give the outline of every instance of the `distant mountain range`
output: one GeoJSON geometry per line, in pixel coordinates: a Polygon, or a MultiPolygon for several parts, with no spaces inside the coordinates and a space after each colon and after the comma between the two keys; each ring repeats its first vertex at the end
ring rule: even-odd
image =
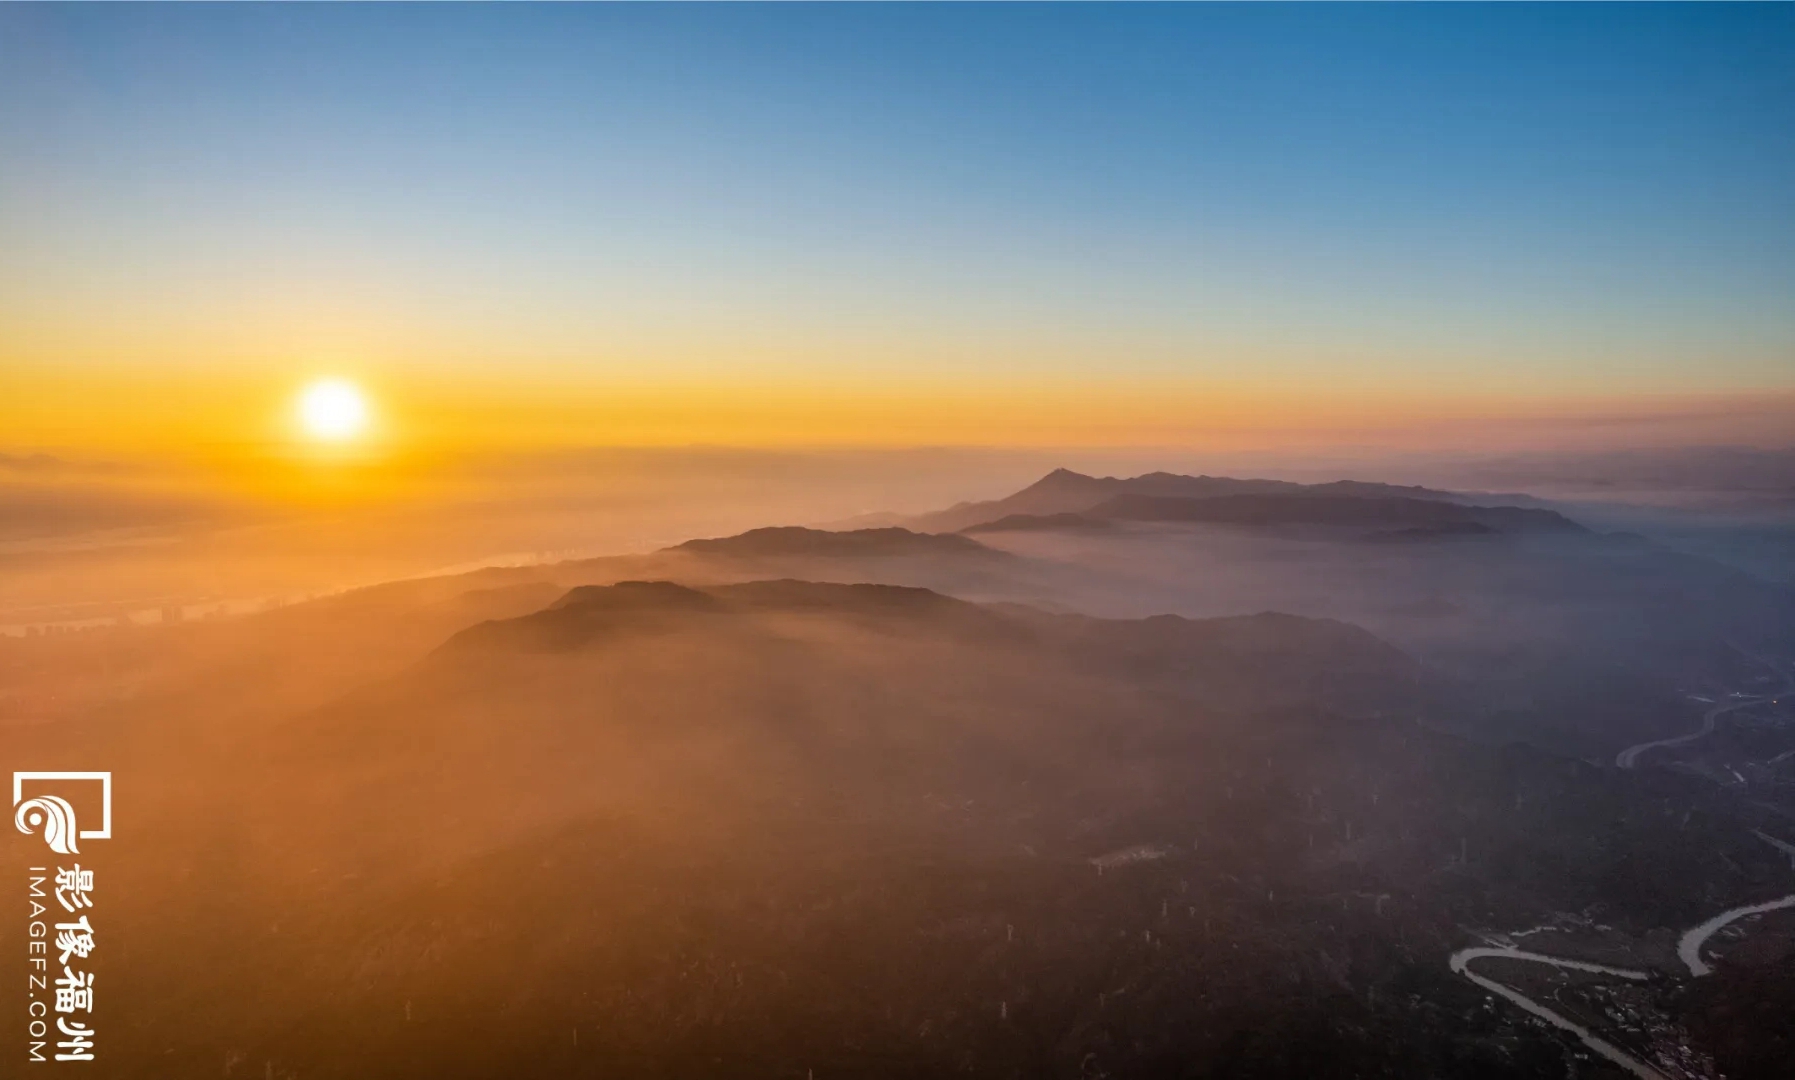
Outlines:
{"type": "MultiPolygon", "coordinates": [[[[1376,524],[1370,519],[1393,513],[1409,520],[1386,522],[1391,527],[1437,524],[1451,517],[1449,510],[1429,520],[1407,503],[1468,504],[1471,496],[1421,487],[1346,480],[1314,485],[1275,480],[1183,475],[1156,472],[1130,478],[1095,477],[1060,468],[1013,495],[997,500],[963,503],[944,510],[899,520],[895,523],[924,532],[959,532],[1013,517],[1043,518],[1066,514],[1141,520],[1225,521],[1241,524],[1291,523],[1298,519],[1361,516],[1354,524],[1376,524]],[[1189,502],[1248,497],[1269,500],[1258,504],[1242,502],[1201,511],[1127,500],[1169,500],[1189,502]],[[1284,504],[1298,498],[1333,500],[1328,508],[1284,504]],[[1357,508],[1350,500],[1366,500],[1357,508]]],[[[1484,501],[1528,501],[1524,497],[1488,496],[1484,501]]]]}
{"type": "Polygon", "coordinates": [[[1338,485],[1324,485],[1322,490],[1265,494],[1228,494],[1199,497],[1173,497],[1128,493],[1114,496],[1084,511],[1041,515],[1013,514],[962,528],[965,533],[1027,529],[1077,528],[1113,521],[1174,522],[1252,526],[1319,525],[1382,529],[1413,539],[1440,536],[1486,535],[1509,532],[1583,532],[1587,530],[1555,511],[1525,508],[1472,506],[1433,498],[1375,495],[1345,495],[1336,493],[1338,485]]]}

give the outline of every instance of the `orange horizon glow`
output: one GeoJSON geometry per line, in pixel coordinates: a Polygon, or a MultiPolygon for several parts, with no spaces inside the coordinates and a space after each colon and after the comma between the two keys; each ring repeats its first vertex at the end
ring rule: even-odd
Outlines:
{"type": "MultiPolygon", "coordinates": [[[[1735,100],[1695,82],[1668,87],[1654,51],[1591,112],[1585,76],[1562,64],[1513,86],[1530,103],[1505,113],[1444,66],[1424,93],[1380,60],[1344,82],[1303,63],[1281,73],[1292,27],[1269,29],[1263,61],[1200,71],[1176,58],[1216,44],[1200,10],[1138,15],[1170,22],[1140,46],[1167,59],[1153,79],[1076,32],[1040,54],[1002,33],[975,65],[921,63],[884,32],[851,33],[774,73],[744,52],[710,53],[695,23],[645,12],[636,28],[538,27],[545,62],[440,67],[434,36],[383,10],[122,11],[106,23],[14,6],[0,15],[0,134],[10,152],[0,187],[0,454],[189,459],[266,484],[434,455],[570,447],[1115,447],[1311,451],[1371,447],[1464,453],[1728,443],[1795,445],[1795,348],[1784,133],[1763,54],[1690,54],[1735,100]],[[294,422],[294,398],[324,375],[353,381],[371,403],[371,425],[353,438],[319,439],[294,422]],[[689,66],[590,66],[558,50],[564,33],[712,59],[689,66]],[[1377,91],[1361,108],[1317,109],[1346,85],[1377,91]],[[405,92],[334,93],[332,87],[380,86],[411,69],[405,92]],[[1716,109],[1738,126],[1685,123],[1690,109],[1716,109]],[[605,116],[560,107],[574,87],[605,116]],[[165,48],[166,19],[194,49],[165,48]]],[[[485,47],[476,12],[407,13],[485,47]]],[[[1459,58],[1495,86],[1516,75],[1480,45],[1459,58]]],[[[1067,8],[1032,32],[1107,16],[1067,8]]]]}
{"type": "Polygon", "coordinates": [[[295,423],[294,402],[317,378],[294,372],[252,376],[237,372],[116,370],[107,374],[15,370],[0,376],[0,451],[137,452],[203,457],[306,451],[318,442],[358,443],[366,453],[689,445],[799,448],[809,446],[1168,447],[1230,449],[1362,445],[1470,451],[1503,449],[1506,445],[1596,447],[1650,433],[1649,444],[1670,445],[1719,441],[1776,445],[1795,440],[1795,392],[1582,394],[1468,393],[1428,387],[1393,389],[1365,381],[1324,386],[1264,386],[1245,380],[1178,378],[1098,380],[1038,377],[1025,384],[995,378],[946,380],[670,378],[609,383],[598,378],[513,380],[483,372],[441,377],[409,372],[341,377],[381,407],[380,431],[356,431],[356,439],[321,439],[295,423]]]}

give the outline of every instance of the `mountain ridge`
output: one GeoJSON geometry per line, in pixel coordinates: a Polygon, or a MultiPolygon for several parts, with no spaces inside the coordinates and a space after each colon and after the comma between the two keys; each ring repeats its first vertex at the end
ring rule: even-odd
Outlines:
{"type": "Polygon", "coordinates": [[[1001,553],[967,537],[946,533],[920,532],[897,526],[848,530],[828,530],[797,526],[773,526],[753,529],[729,536],[689,540],[664,550],[714,556],[745,558],[785,556],[856,557],[939,555],[1006,557],[1001,553]]]}
{"type": "Polygon", "coordinates": [[[1436,500],[1391,496],[1343,495],[1332,493],[1229,494],[1195,498],[1123,493],[1083,511],[1042,515],[1014,514],[964,527],[962,533],[1102,527],[1117,521],[1176,522],[1254,526],[1321,525],[1377,528],[1416,539],[1426,534],[1461,535],[1530,532],[1583,533],[1589,531],[1555,511],[1504,506],[1488,507],[1436,500]]]}
{"type": "Polygon", "coordinates": [[[1112,649],[1122,640],[1163,655],[1167,646],[1214,645],[1234,634],[1261,650],[1281,638],[1336,655],[1357,651],[1366,661],[1410,674],[1413,660],[1357,623],[1271,611],[1198,618],[1163,613],[1140,619],[1108,619],[1079,614],[1050,613],[1021,604],[981,604],[920,587],[776,579],[695,587],[668,581],[625,581],[610,585],[579,585],[539,611],[504,619],[487,620],[454,634],[434,652],[450,656],[488,647],[562,650],[580,647],[615,632],[664,627],[659,620],[704,617],[815,614],[885,622],[934,620],[930,627],[1011,636],[1019,632],[1112,649]]]}
{"type": "MultiPolygon", "coordinates": [[[[959,503],[947,509],[895,520],[897,524],[921,532],[954,533],[1016,515],[1044,516],[1088,511],[1111,499],[1125,495],[1193,499],[1240,495],[1403,498],[1444,503],[1465,503],[1469,495],[1424,487],[1342,479],[1313,485],[1270,479],[1244,479],[1203,475],[1193,476],[1157,471],[1126,478],[1091,476],[1061,467],[1010,495],[999,499],[959,503]]],[[[1491,499],[1510,501],[1506,496],[1487,496],[1491,499]]]]}

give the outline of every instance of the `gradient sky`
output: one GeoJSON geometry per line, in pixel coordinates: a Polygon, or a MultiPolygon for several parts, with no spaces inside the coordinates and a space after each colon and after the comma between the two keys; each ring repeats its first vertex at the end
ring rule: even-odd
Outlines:
{"type": "Polygon", "coordinates": [[[5,447],[141,446],[259,439],[307,375],[343,372],[370,385],[394,438],[510,442],[1237,443],[1484,419],[1672,414],[1758,416],[1748,438],[1788,442],[1795,389],[1795,5],[1753,6],[466,6],[1,6],[0,16],[0,432],[5,447]]]}

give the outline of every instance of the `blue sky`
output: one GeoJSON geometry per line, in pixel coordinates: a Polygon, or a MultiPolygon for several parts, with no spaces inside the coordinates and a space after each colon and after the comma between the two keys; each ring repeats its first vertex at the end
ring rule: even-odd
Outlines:
{"type": "Polygon", "coordinates": [[[1795,8],[1789,5],[997,6],[0,6],[0,288],[0,325],[28,344],[9,363],[160,364],[176,353],[224,366],[273,363],[283,349],[332,348],[457,369],[616,371],[991,379],[1203,377],[1553,392],[1795,390],[1795,8]]]}

